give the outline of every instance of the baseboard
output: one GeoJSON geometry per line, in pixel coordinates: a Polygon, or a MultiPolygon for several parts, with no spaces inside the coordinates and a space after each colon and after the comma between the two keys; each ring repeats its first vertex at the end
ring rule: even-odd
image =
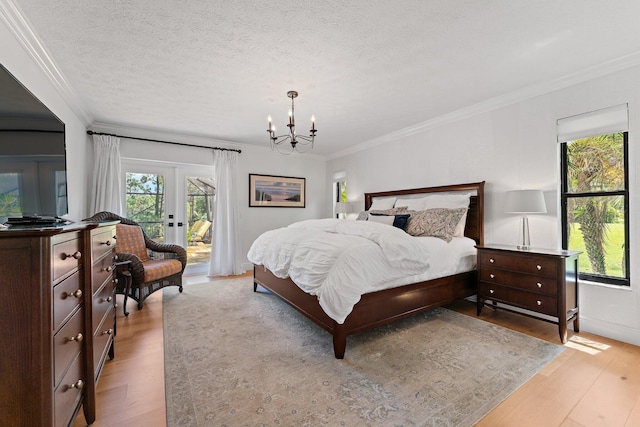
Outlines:
{"type": "Polygon", "coordinates": [[[590,319],[580,315],[580,328],[581,332],[587,332],[604,337],[638,346],[640,346],[640,330],[635,328],[594,319],[590,319]]]}

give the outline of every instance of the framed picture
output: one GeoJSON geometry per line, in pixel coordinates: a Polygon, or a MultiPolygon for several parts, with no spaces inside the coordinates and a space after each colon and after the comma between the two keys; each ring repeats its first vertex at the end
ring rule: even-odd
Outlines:
{"type": "Polygon", "coordinates": [[[305,208],[305,178],[288,177],[265,175],[249,174],[249,207],[292,207],[305,208]]]}

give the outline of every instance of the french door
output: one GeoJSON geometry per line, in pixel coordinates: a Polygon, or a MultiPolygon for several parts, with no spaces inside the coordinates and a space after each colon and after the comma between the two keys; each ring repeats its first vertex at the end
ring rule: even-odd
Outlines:
{"type": "Polygon", "coordinates": [[[207,274],[211,251],[211,240],[213,225],[213,211],[215,191],[212,168],[188,165],[168,166],[160,163],[125,160],[122,165],[125,178],[125,217],[132,219],[141,225],[149,237],[158,242],[179,244],[187,249],[187,265],[186,274],[207,274]]]}

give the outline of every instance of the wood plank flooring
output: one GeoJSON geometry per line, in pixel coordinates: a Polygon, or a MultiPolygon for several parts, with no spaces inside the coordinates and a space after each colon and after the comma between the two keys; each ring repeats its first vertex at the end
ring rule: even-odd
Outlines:
{"type": "MultiPolygon", "coordinates": [[[[592,426],[621,427],[640,426],[640,347],[582,332],[577,335],[570,331],[566,351],[544,368],[479,422],[478,427],[516,426],[521,427],[588,427],[592,426]]],[[[163,332],[162,319],[162,292],[156,292],[146,300],[143,310],[138,311],[133,301],[129,303],[130,315],[126,319],[122,313],[122,296],[118,295],[117,329],[115,359],[106,363],[97,387],[97,418],[94,427],[106,427],[124,425],[148,427],[164,426],[166,422],[164,387],[163,332]]],[[[484,309],[480,318],[559,345],[557,326],[544,322],[507,312],[484,309]]],[[[447,308],[475,317],[475,304],[467,301],[458,301],[447,308]]],[[[185,286],[207,280],[204,276],[185,277],[185,286]]],[[[77,427],[87,425],[81,413],[72,426],[77,427]]]]}

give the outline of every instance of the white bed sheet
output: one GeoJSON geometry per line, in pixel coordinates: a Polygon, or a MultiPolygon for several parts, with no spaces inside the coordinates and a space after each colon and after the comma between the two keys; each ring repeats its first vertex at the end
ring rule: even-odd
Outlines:
{"type": "Polygon", "coordinates": [[[397,228],[388,225],[366,221],[352,221],[336,219],[323,219],[302,221],[283,228],[267,231],[256,239],[249,250],[248,258],[252,263],[265,266],[276,276],[282,278],[290,277],[302,290],[318,297],[320,305],[327,314],[338,323],[343,323],[363,294],[474,270],[476,266],[476,256],[475,241],[467,238],[455,238],[449,243],[434,237],[414,237],[397,228]]]}

